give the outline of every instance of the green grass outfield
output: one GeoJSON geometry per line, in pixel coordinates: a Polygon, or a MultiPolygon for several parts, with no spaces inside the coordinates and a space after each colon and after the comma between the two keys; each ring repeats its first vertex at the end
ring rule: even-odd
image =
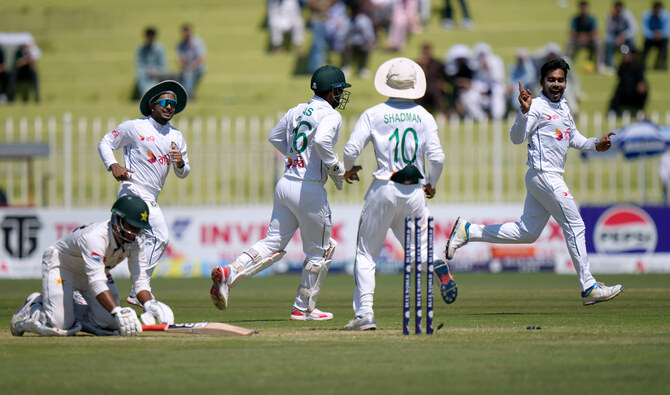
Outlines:
{"type": "MultiPolygon", "coordinates": [[[[39,280],[0,281],[0,382],[3,394],[52,393],[378,393],[634,393],[639,394],[670,393],[670,275],[633,275],[599,276],[599,281],[624,283],[625,291],[613,301],[589,307],[581,306],[576,277],[551,274],[457,274],[459,299],[448,307],[437,297],[435,305],[435,327],[444,324],[433,336],[402,336],[401,331],[401,275],[377,276],[376,306],[377,331],[352,333],[341,329],[352,316],[351,303],[353,280],[349,275],[331,275],[326,279],[319,306],[336,314],[330,322],[290,322],[287,317],[300,278],[296,275],[253,278],[233,290],[230,307],[224,314],[214,308],[207,294],[211,283],[205,279],[157,279],[153,282],[155,294],[173,308],[178,321],[222,321],[259,330],[258,334],[245,338],[225,338],[194,335],[142,334],[136,338],[78,336],[73,338],[11,337],[9,330],[11,316],[29,293],[41,289],[39,280]],[[529,325],[541,326],[541,330],[526,330],[529,325]]],[[[118,280],[118,286],[122,296],[129,290],[128,280],[118,280]]]]}

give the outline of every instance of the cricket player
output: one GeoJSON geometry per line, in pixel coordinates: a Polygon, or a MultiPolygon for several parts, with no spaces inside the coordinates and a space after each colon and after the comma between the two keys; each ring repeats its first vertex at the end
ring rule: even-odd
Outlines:
{"type": "MultiPolygon", "coordinates": [[[[376,90],[388,100],[365,111],[358,120],[344,148],[344,164],[347,171],[344,176],[346,182],[359,181],[358,172],[363,167],[355,165],[355,161],[369,142],[373,143],[378,168],[373,173],[374,178],[367,192],[359,223],[354,271],[355,286],[353,302],[355,317],[344,328],[350,330],[367,330],[376,329],[373,308],[376,264],[389,227],[404,247],[404,229],[406,216],[421,217],[422,251],[426,251],[428,210],[424,196],[430,199],[435,195],[435,186],[443,170],[444,156],[439,140],[436,121],[428,111],[413,101],[424,96],[426,88],[425,74],[418,64],[408,58],[393,58],[380,66],[376,73],[374,82],[376,90]]],[[[452,299],[457,287],[449,275],[446,263],[436,261],[436,272],[445,285],[450,282],[448,292],[452,299]]]]}
{"type": "Polygon", "coordinates": [[[338,190],[343,188],[344,165],[333,151],[342,121],[341,116],[335,109],[344,109],[349,100],[349,91],[343,90],[351,86],[345,80],[344,74],[338,67],[327,65],[319,68],[313,73],[310,86],[314,93],[312,99],[289,110],[271,131],[268,139],[273,146],[286,157],[285,173],[276,185],[272,215],[266,238],[259,241],[242,253],[235,261],[228,265],[215,267],[212,271],[213,286],[210,291],[212,300],[216,307],[224,311],[227,307],[230,288],[267,268],[283,257],[285,248],[296,231],[300,229],[304,252],[306,256],[303,264],[302,277],[292,309],[289,320],[304,321],[333,319],[333,314],[319,310],[316,306],[318,295],[329,268],[336,243],[331,237],[331,213],[324,186],[330,175],[338,190]]]}
{"type": "Polygon", "coordinates": [[[595,280],[590,271],[585,244],[585,226],[574,200],[563,178],[568,148],[587,150],[607,151],[611,146],[610,136],[615,134],[610,132],[601,138],[586,138],[579,133],[571,116],[570,110],[563,95],[567,85],[568,63],[559,58],[545,63],[541,68],[541,93],[533,101],[530,90],[523,89],[520,81],[518,98],[521,108],[510,131],[510,138],[515,145],[528,141],[528,169],[525,179],[527,194],[521,221],[494,225],[472,224],[459,217],[454,226],[446,246],[446,259],[452,259],[456,250],[471,241],[483,241],[493,243],[532,243],[538,238],[551,215],[562,228],[568,250],[579,278],[583,305],[589,305],[609,300],[617,296],[623,289],[622,285],[608,286],[595,280]]]}
{"type": "Polygon", "coordinates": [[[148,205],[139,197],[127,195],[120,198],[113,204],[111,220],[81,226],[58,240],[45,250],[42,261],[42,293],[32,293],[24,304],[13,316],[11,322],[11,333],[15,336],[20,336],[25,332],[30,332],[43,336],[72,336],[81,330],[98,335],[115,335],[132,336],[142,331],[140,322],[134,310],[130,307],[120,308],[118,292],[108,271],[127,258],[133,289],[146,312],[141,316],[144,322],[151,325],[157,321],[174,324],[174,315],[168,306],[152,298],[146,273],[146,260],[142,251],[140,232],[145,229],[150,230],[148,205]],[[73,293],[78,290],[86,301],[86,305],[74,304],[73,293]]]}
{"type": "MultiPolygon", "coordinates": [[[[149,89],[140,100],[140,112],[146,117],[123,122],[115,129],[104,136],[98,145],[98,150],[106,169],[121,183],[116,196],[134,195],[141,197],[149,206],[152,229],[143,231],[145,253],[147,260],[147,276],[149,281],[169,241],[168,225],[157,202],[158,196],[162,189],[171,167],[176,176],[183,179],[188,176],[190,170],[186,142],[181,132],[169,124],[172,117],[186,108],[187,94],[182,85],[175,81],[167,80],[157,84],[149,89]],[[113,151],[123,147],[125,167],[120,165],[114,157],[113,151]]],[[[126,303],[141,306],[136,296],[132,291],[126,300],[126,303]]]]}

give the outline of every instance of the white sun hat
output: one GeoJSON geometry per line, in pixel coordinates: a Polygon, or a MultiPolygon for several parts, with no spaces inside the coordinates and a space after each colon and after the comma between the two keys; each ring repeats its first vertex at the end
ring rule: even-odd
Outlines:
{"type": "Polygon", "coordinates": [[[417,63],[410,59],[401,57],[388,60],[379,67],[376,73],[374,83],[376,90],[382,95],[395,98],[416,99],[423,97],[426,90],[426,81],[425,74],[422,69],[417,63]]]}

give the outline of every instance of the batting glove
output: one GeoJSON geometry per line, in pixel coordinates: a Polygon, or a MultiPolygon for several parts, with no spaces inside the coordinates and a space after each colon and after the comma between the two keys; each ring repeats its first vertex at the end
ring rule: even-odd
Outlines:
{"type": "Polygon", "coordinates": [[[343,162],[339,161],[330,167],[327,167],[327,170],[338,191],[343,189],[344,176],[345,172],[343,162]]]}
{"type": "Polygon", "coordinates": [[[152,299],[144,303],[145,314],[141,315],[144,317],[146,313],[150,313],[159,323],[163,324],[167,324],[171,325],[174,324],[174,315],[170,307],[165,304],[154,299],[152,299]]]}
{"type": "Polygon", "coordinates": [[[112,314],[115,318],[117,322],[122,336],[134,336],[138,333],[142,332],[141,324],[134,310],[128,307],[122,308],[118,306],[112,310],[112,314]]]}

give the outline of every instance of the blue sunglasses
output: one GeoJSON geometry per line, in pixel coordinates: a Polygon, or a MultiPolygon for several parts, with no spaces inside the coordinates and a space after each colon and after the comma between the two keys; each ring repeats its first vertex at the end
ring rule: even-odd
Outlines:
{"type": "Polygon", "coordinates": [[[173,106],[172,107],[172,108],[176,108],[178,102],[176,100],[172,99],[159,99],[155,101],[154,100],[153,104],[158,104],[163,107],[167,107],[169,105],[173,106]]]}

